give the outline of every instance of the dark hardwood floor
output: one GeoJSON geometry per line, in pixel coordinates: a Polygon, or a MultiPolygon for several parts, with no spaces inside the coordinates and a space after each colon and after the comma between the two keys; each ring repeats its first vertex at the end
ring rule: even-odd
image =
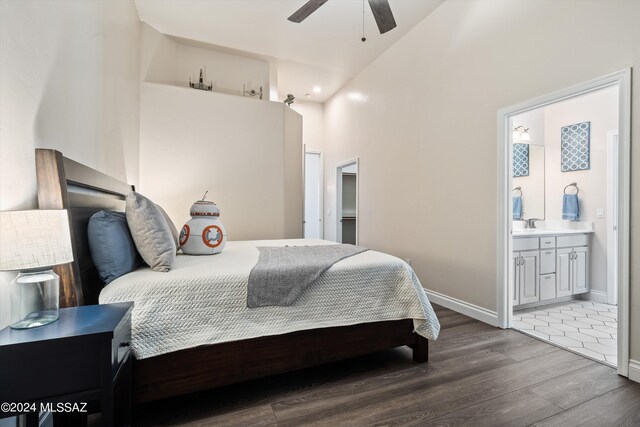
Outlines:
{"type": "Polygon", "coordinates": [[[409,348],[400,348],[342,362],[139,406],[135,410],[134,417],[136,426],[178,425],[199,426],[287,426],[310,425],[347,426],[373,425],[396,426],[527,426],[615,426],[640,424],[640,385],[618,376],[613,369],[512,330],[497,329],[447,309],[435,306],[443,328],[439,340],[430,343],[428,364],[415,365],[409,348]]]}

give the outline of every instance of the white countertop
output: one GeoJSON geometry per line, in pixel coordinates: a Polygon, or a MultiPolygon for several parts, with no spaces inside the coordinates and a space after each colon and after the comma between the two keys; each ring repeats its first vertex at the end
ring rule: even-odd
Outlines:
{"type": "Polygon", "coordinates": [[[512,231],[512,237],[534,237],[562,235],[590,234],[594,232],[593,230],[585,229],[562,229],[558,230],[544,229],[520,229],[512,231]]]}

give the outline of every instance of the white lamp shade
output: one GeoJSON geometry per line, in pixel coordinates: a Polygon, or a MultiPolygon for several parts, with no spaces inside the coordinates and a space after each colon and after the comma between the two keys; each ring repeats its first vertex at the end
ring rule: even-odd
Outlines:
{"type": "Polygon", "coordinates": [[[70,237],[68,217],[66,210],[27,210],[25,211],[10,211],[0,212],[0,271],[19,270],[25,270],[46,267],[73,262],[73,255],[70,237]]]}
{"type": "Polygon", "coordinates": [[[527,141],[527,142],[531,141],[530,135],[529,135],[528,131],[524,131],[521,136],[521,140],[523,141],[527,141]]]}

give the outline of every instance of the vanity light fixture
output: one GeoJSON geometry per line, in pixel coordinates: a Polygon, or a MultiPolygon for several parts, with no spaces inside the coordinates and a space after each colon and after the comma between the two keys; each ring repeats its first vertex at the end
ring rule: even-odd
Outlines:
{"type": "Polygon", "coordinates": [[[531,139],[529,133],[528,134],[529,129],[521,125],[513,128],[513,138],[514,142],[517,140],[525,142],[527,142],[531,141],[531,139]]]}

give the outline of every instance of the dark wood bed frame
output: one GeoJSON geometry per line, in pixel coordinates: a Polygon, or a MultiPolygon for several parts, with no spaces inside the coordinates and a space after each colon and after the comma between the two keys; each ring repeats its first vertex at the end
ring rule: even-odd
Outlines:
{"type": "MultiPolygon", "coordinates": [[[[428,341],[413,332],[413,320],[407,319],[310,330],[197,347],[141,360],[134,362],[134,400],[141,403],[318,365],[405,345],[413,348],[413,360],[418,363],[428,362],[428,341]]],[[[36,161],[39,208],[44,209],[67,209],[69,213],[70,229],[73,244],[74,262],[54,268],[61,278],[60,307],[96,304],[103,285],[98,276],[89,251],[87,239],[87,227],[90,216],[101,210],[124,211],[125,197],[134,187],[65,157],[60,152],[49,149],[36,149],[36,161]]]]}

